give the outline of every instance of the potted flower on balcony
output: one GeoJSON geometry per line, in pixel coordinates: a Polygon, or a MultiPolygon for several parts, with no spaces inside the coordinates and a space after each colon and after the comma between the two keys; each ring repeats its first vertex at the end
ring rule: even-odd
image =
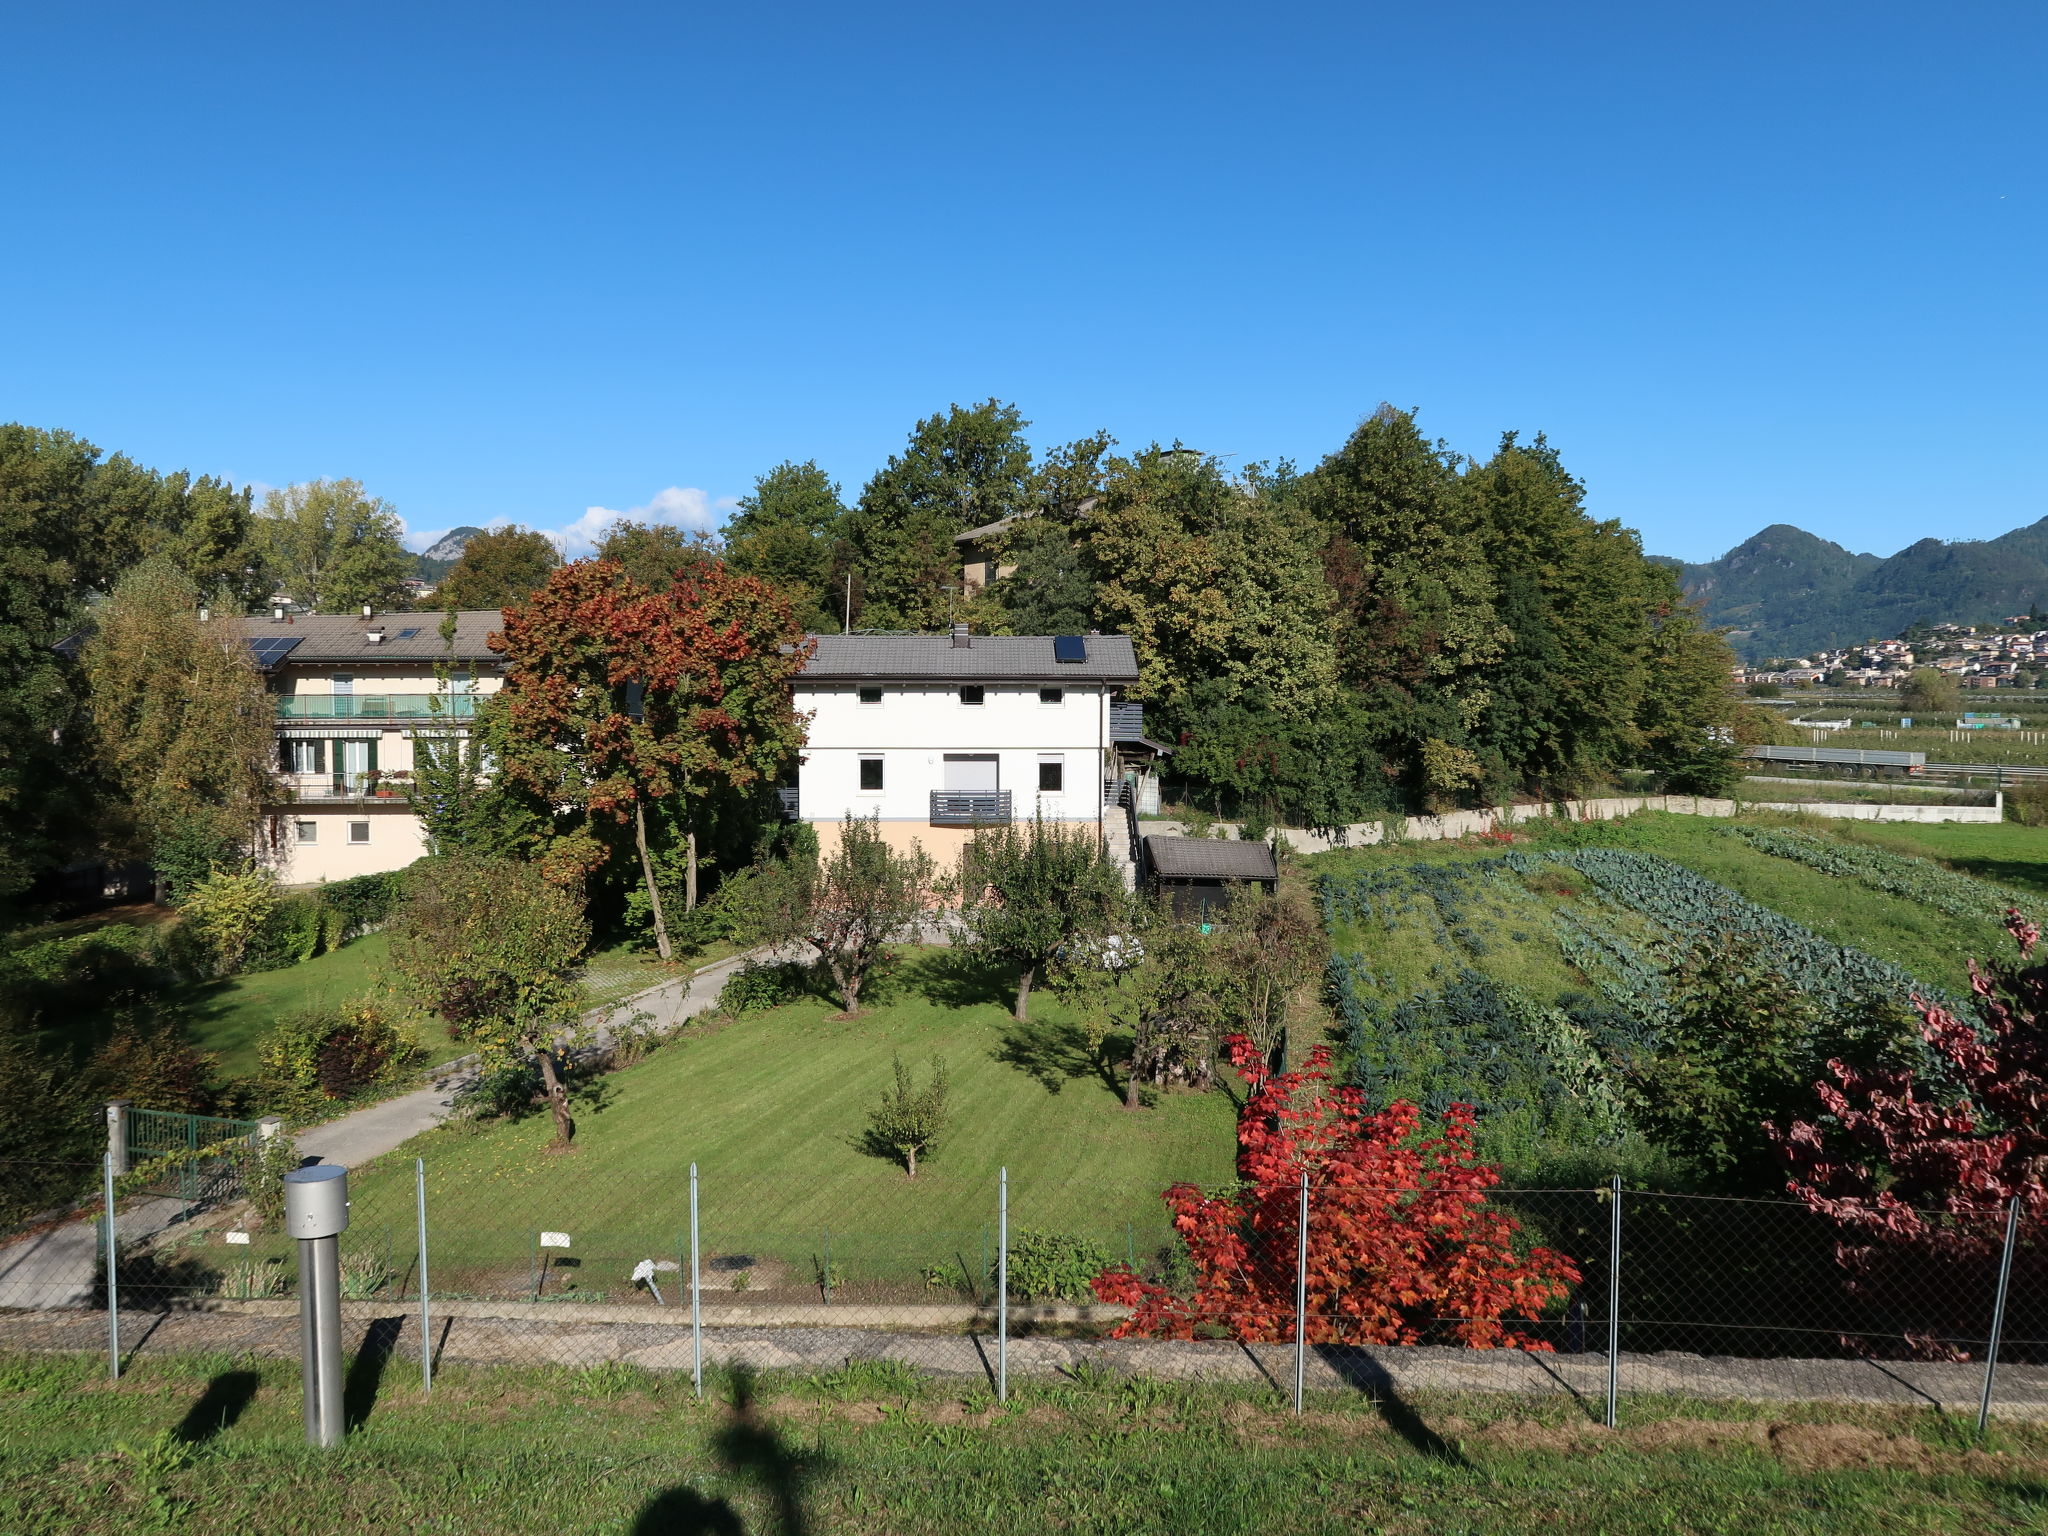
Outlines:
{"type": "Polygon", "coordinates": [[[366,783],[372,796],[379,799],[394,798],[396,791],[385,782],[387,775],[381,770],[371,769],[366,776],[366,783]]]}

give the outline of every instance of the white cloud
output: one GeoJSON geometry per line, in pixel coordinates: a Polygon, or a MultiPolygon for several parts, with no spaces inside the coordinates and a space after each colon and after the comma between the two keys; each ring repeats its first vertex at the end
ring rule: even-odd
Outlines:
{"type": "Polygon", "coordinates": [[[648,503],[622,511],[598,506],[589,506],[580,518],[560,529],[547,531],[567,559],[579,557],[593,550],[606,527],[622,518],[644,523],[667,524],[694,531],[713,531],[738,504],[733,497],[714,498],[700,488],[670,486],[653,495],[648,503]]]}

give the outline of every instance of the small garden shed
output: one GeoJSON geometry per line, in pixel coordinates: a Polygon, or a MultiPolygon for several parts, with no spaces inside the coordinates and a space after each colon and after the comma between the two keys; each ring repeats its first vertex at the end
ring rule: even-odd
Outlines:
{"type": "Polygon", "coordinates": [[[1254,881],[1271,890],[1276,886],[1279,872],[1273,849],[1264,842],[1208,840],[1149,835],[1143,839],[1146,872],[1156,889],[1168,895],[1181,916],[1205,920],[1220,913],[1235,885],[1254,881]]]}

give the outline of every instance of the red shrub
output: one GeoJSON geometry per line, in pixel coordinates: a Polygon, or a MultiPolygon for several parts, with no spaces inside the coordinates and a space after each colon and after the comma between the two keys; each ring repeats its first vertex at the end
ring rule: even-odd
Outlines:
{"type": "Polygon", "coordinates": [[[1542,1248],[1515,1252],[1516,1221],[1486,1203],[1498,1172],[1474,1160],[1471,1108],[1453,1105],[1435,1135],[1420,1135],[1421,1113],[1407,1101],[1368,1114],[1355,1087],[1329,1088],[1329,1050],[1318,1046],[1300,1072],[1273,1074],[1247,1037],[1231,1036],[1226,1051],[1250,1088],[1238,1129],[1240,1187],[1211,1197],[1179,1184],[1163,1194],[1198,1274],[1192,1296],[1183,1298],[1118,1266],[1093,1281],[1097,1298],[1135,1308],[1115,1336],[1182,1339],[1219,1334],[1249,1343],[1293,1339],[1300,1174],[1308,1172],[1310,1188],[1306,1338],[1313,1343],[1398,1344],[1422,1342],[1434,1323],[1468,1346],[1548,1348],[1513,1331],[1505,1319],[1536,1317],[1580,1278],[1569,1258],[1542,1248]]]}

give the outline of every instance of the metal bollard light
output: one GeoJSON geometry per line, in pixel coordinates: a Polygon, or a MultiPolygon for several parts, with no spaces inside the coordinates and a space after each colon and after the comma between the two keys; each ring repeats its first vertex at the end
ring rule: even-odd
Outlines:
{"type": "Polygon", "coordinates": [[[344,1429],[340,1336],[338,1236],[349,1225],[346,1168],[320,1165],[290,1171],[283,1176],[287,1233],[298,1241],[304,1413],[307,1442],[318,1447],[334,1447],[342,1441],[344,1429]]]}

